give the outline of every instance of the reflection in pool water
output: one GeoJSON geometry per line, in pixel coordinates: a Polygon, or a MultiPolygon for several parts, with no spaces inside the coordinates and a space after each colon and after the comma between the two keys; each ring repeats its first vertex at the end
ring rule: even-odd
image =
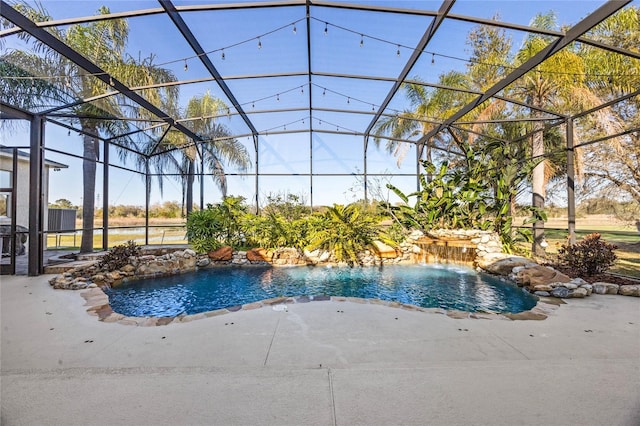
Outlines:
{"type": "Polygon", "coordinates": [[[282,268],[260,267],[232,267],[214,268],[168,277],[131,281],[106,291],[114,311],[129,316],[175,316],[181,314],[193,314],[248,303],[279,296],[321,295],[372,298],[411,304],[423,307],[435,307],[468,311],[511,312],[515,313],[531,309],[536,304],[537,298],[511,284],[489,275],[477,273],[472,269],[458,266],[430,265],[389,265],[391,266],[354,268],[342,267],[286,267],[282,268]]]}

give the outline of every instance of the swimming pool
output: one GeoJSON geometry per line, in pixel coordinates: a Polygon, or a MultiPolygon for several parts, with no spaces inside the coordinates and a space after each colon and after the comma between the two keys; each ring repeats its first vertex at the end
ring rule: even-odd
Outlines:
{"type": "Polygon", "coordinates": [[[455,266],[431,265],[392,265],[381,267],[279,267],[230,267],[212,268],[184,274],[152,279],[130,281],[105,291],[109,298],[112,309],[123,315],[140,317],[149,316],[162,317],[192,314],[240,305],[280,296],[320,295],[371,298],[404,303],[429,308],[455,309],[472,312],[483,311],[502,313],[510,312],[515,313],[531,309],[536,305],[537,298],[514,285],[489,275],[476,272],[470,268],[455,266]]]}

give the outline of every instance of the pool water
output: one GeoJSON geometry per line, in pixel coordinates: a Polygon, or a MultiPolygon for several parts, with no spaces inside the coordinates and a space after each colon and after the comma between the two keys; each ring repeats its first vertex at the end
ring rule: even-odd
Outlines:
{"type": "Polygon", "coordinates": [[[280,296],[322,295],[373,298],[410,304],[428,308],[454,309],[472,312],[485,311],[502,313],[509,312],[515,313],[531,309],[537,303],[537,298],[514,285],[492,276],[476,272],[472,269],[458,266],[428,265],[392,265],[381,267],[278,267],[233,267],[213,268],[173,276],[151,279],[130,281],[106,291],[113,311],[129,316],[175,316],[181,314],[194,314],[249,303],[280,296]]]}

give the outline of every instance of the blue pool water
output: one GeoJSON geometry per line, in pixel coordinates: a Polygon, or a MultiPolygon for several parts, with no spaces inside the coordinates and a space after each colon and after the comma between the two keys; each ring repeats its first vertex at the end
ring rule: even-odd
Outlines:
{"type": "Polygon", "coordinates": [[[231,267],[206,269],[195,272],[153,279],[131,281],[106,291],[113,311],[129,316],[175,316],[181,314],[192,314],[234,306],[280,296],[321,295],[375,298],[420,306],[468,311],[517,312],[528,310],[535,306],[537,298],[511,284],[503,282],[493,276],[476,273],[473,269],[457,266],[423,265],[392,266],[351,268],[345,267],[301,267],[283,268],[253,267],[237,268],[231,267]]]}

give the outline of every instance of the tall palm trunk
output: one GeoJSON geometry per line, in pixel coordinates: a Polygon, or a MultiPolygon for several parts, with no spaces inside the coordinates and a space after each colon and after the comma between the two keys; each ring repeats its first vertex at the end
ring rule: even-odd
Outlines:
{"type": "MultiPolygon", "coordinates": [[[[99,149],[98,142],[91,137],[85,134],[83,137],[83,200],[82,226],[83,230],[81,242],[80,253],[88,253],[93,251],[93,234],[95,207],[96,167],[96,163],[99,153],[99,149]]],[[[98,132],[94,129],[90,129],[84,128],[90,133],[98,132]]]]}
{"type": "Polygon", "coordinates": [[[188,165],[187,173],[186,180],[187,178],[186,185],[186,212],[187,216],[192,212],[193,206],[193,194],[194,172],[194,160],[190,159],[188,165]]]}
{"type": "MultiPolygon", "coordinates": [[[[545,152],[543,134],[543,121],[534,121],[534,132],[532,136],[532,156],[537,163],[532,172],[532,206],[537,209],[544,209],[546,196],[545,179],[545,165],[541,158],[545,152]]],[[[533,234],[532,253],[537,256],[545,255],[545,251],[541,244],[544,240],[544,221],[540,220],[536,220],[533,224],[533,234]]],[[[539,116],[538,111],[534,114],[539,116]]]]}

